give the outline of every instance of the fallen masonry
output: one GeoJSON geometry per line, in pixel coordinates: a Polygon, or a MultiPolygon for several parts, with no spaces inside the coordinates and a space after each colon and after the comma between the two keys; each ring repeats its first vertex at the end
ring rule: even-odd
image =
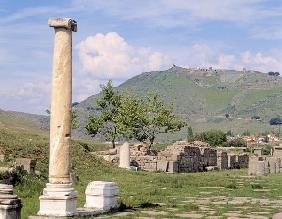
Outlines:
{"type": "MultiPolygon", "coordinates": [[[[241,168],[247,168],[249,163],[249,155],[245,153],[240,154],[210,147],[209,144],[197,141],[193,142],[179,141],[162,150],[150,150],[148,146],[144,144],[137,144],[130,147],[130,166],[134,166],[146,171],[160,171],[174,173],[178,173],[201,172],[205,171],[241,168]]],[[[116,165],[119,165],[120,156],[123,161],[123,156],[128,156],[127,154],[123,154],[119,147],[118,148],[109,150],[110,151],[95,152],[95,154],[116,165]]]]}

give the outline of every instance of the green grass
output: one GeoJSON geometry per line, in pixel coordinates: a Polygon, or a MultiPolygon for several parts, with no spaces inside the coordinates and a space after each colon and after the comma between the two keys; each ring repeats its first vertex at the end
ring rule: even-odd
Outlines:
{"type": "MultiPolygon", "coordinates": [[[[170,218],[177,218],[175,214],[185,212],[201,212],[200,208],[196,201],[202,198],[224,196],[230,198],[239,196],[275,199],[282,195],[282,174],[273,175],[256,179],[244,179],[243,187],[238,185],[238,181],[241,175],[247,175],[247,170],[230,170],[219,172],[211,172],[184,174],[168,174],[160,172],[129,171],[118,168],[96,157],[89,154],[85,148],[85,142],[72,141],[72,163],[71,167],[72,171],[80,179],[74,185],[78,193],[78,206],[83,207],[85,200],[85,189],[88,183],[95,180],[113,181],[118,183],[120,200],[124,204],[129,207],[139,208],[132,215],[119,218],[133,218],[146,215],[140,211],[153,210],[159,212],[165,211],[170,218]],[[268,192],[254,192],[254,189],[272,189],[268,192]],[[190,203],[183,202],[189,197],[196,199],[190,203]],[[175,208],[177,212],[169,212],[167,208],[175,208]],[[218,187],[216,189],[206,187],[218,187]]],[[[17,157],[36,157],[39,164],[38,168],[42,171],[44,176],[40,178],[28,175],[22,177],[21,182],[15,186],[15,191],[22,199],[24,206],[22,210],[23,219],[38,212],[39,205],[39,196],[47,181],[47,175],[48,139],[44,136],[34,135],[26,133],[10,133],[6,131],[0,131],[0,144],[5,153],[10,154],[10,158],[17,157]],[[33,139],[30,143],[29,139],[33,139]]],[[[215,211],[220,215],[233,209],[239,208],[238,206],[230,204],[222,205],[223,208],[210,204],[215,211]]],[[[251,208],[247,211],[258,210],[259,205],[247,204],[251,208]]],[[[272,209],[269,216],[280,210],[278,209],[272,209]]],[[[95,151],[95,146],[93,143],[90,148],[95,151]]],[[[155,218],[161,218],[166,216],[159,215],[155,218]]],[[[101,145],[97,145],[97,149],[100,150],[101,145]]]]}
{"type": "Polygon", "coordinates": [[[206,107],[208,110],[213,112],[227,108],[230,103],[232,99],[238,92],[237,90],[224,90],[222,91],[215,88],[203,88],[199,89],[199,92],[203,97],[205,99],[206,107]]]}

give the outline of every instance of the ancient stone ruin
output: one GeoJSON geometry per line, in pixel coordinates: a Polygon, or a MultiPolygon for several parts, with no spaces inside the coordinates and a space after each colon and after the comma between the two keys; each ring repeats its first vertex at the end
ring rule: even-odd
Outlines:
{"type": "Polygon", "coordinates": [[[16,165],[17,167],[21,167],[23,170],[27,171],[27,173],[31,174],[35,174],[36,172],[35,167],[36,169],[36,160],[32,159],[24,158],[16,158],[16,165]]]}
{"type": "Polygon", "coordinates": [[[281,172],[282,164],[281,166],[282,152],[282,148],[280,145],[279,147],[275,147],[274,150],[273,155],[269,156],[263,156],[261,150],[263,149],[258,149],[257,147],[254,153],[254,156],[250,157],[248,172],[249,175],[258,176],[263,176],[273,173],[271,174],[279,173],[281,172]]]}
{"type": "MultiPolygon", "coordinates": [[[[174,173],[179,173],[200,172],[212,170],[217,170],[240,168],[248,168],[249,157],[248,154],[243,153],[241,154],[237,154],[210,147],[209,144],[197,141],[193,142],[188,142],[182,141],[168,146],[168,147],[163,150],[150,150],[149,147],[143,144],[137,144],[130,147],[130,165],[135,166],[143,170],[150,171],[160,171],[174,173]]],[[[97,155],[114,164],[118,165],[120,157],[127,156],[127,154],[123,155],[118,147],[117,149],[108,151],[96,152],[97,155]]]]}
{"type": "Polygon", "coordinates": [[[21,217],[21,210],[22,206],[21,199],[17,198],[19,197],[13,193],[13,186],[11,185],[4,184],[0,184],[0,218],[3,219],[20,219],[21,217]]]}

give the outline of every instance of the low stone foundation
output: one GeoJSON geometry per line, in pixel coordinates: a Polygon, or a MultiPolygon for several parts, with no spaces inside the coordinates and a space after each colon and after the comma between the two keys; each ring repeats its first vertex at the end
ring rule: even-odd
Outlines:
{"type": "MultiPolygon", "coordinates": [[[[239,168],[248,168],[249,159],[248,154],[237,154],[229,153],[220,149],[212,148],[206,143],[195,141],[197,142],[189,142],[181,141],[169,146],[163,150],[149,150],[149,147],[143,144],[138,144],[130,147],[130,165],[135,166],[143,170],[150,171],[161,171],[175,173],[201,172],[203,171],[219,169],[219,170],[239,168]]],[[[113,150],[109,150],[108,153],[104,151],[95,154],[116,165],[119,165],[119,148],[115,148],[115,155],[113,150]]]]}

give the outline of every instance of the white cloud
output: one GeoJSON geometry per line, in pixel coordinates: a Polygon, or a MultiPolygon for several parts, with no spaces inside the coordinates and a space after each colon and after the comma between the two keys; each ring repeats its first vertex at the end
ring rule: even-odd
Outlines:
{"type": "Polygon", "coordinates": [[[174,51],[173,55],[174,56],[175,63],[183,66],[198,67],[205,67],[207,68],[211,66],[218,69],[229,69],[242,70],[244,67],[251,70],[255,70],[263,72],[273,71],[277,71],[282,72],[282,50],[277,49],[275,50],[269,50],[256,52],[244,51],[238,54],[232,53],[227,53],[218,48],[210,46],[206,44],[198,44],[193,45],[190,47],[174,51]]]}
{"type": "Polygon", "coordinates": [[[267,55],[260,52],[256,53],[252,53],[249,51],[245,51],[241,56],[242,63],[250,68],[257,70],[266,72],[269,71],[278,71],[282,72],[282,55],[280,55],[280,56],[274,53],[271,55],[267,55]]]}
{"type": "Polygon", "coordinates": [[[150,48],[140,47],[136,47],[129,45],[117,32],[111,32],[104,35],[104,34],[99,33],[94,36],[90,36],[80,42],[77,46],[79,58],[83,73],[94,76],[95,78],[102,79],[126,79],[142,72],[162,69],[170,65],[170,60],[168,56],[159,52],[152,51],[150,48]]]}
{"type": "Polygon", "coordinates": [[[22,82],[16,81],[14,85],[9,87],[5,86],[1,86],[2,90],[0,88],[0,98],[5,101],[1,105],[1,107],[12,110],[42,114],[43,114],[46,109],[50,107],[50,83],[43,81],[42,82],[38,81],[28,81],[22,82]]]}
{"type": "Polygon", "coordinates": [[[218,59],[216,64],[212,64],[212,67],[219,69],[234,69],[241,70],[243,66],[238,63],[237,63],[236,57],[234,55],[224,54],[223,55],[219,55],[218,59]]]}
{"type": "Polygon", "coordinates": [[[28,81],[30,82],[25,82],[22,86],[15,90],[15,92],[11,94],[9,94],[9,96],[19,98],[28,97],[32,99],[35,98],[40,98],[46,94],[48,94],[50,90],[50,84],[48,83],[40,82],[28,81]]]}
{"type": "Polygon", "coordinates": [[[90,96],[96,94],[100,91],[100,85],[106,83],[106,81],[101,80],[97,80],[89,78],[82,78],[84,79],[78,78],[74,78],[73,83],[73,102],[79,102],[84,100],[90,96]]]}

